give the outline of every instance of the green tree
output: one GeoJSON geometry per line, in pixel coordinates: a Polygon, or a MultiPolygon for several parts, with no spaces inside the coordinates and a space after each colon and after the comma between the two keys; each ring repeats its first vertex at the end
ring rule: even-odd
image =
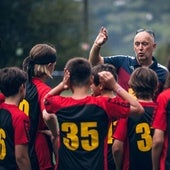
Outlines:
{"type": "Polygon", "coordinates": [[[67,60],[71,57],[75,56],[82,55],[82,51],[79,45],[81,44],[82,40],[82,5],[73,1],[67,0],[36,0],[38,1],[28,0],[23,1],[15,0],[1,0],[0,5],[0,13],[1,19],[0,24],[1,54],[0,66],[3,67],[7,65],[16,65],[21,66],[22,62],[25,57],[29,55],[28,53],[32,46],[38,43],[48,43],[53,44],[56,48],[58,52],[58,60],[57,65],[58,69],[63,69],[63,66],[67,60]]]}
{"type": "Polygon", "coordinates": [[[168,62],[168,61],[170,58],[170,41],[169,43],[163,44],[159,47],[158,48],[156,52],[156,56],[160,57],[158,58],[159,62],[165,65],[166,67],[168,62]]]}

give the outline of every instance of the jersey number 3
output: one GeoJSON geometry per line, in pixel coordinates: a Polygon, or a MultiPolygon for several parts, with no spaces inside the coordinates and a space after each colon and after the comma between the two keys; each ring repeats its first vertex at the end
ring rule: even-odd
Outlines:
{"type": "Polygon", "coordinates": [[[146,123],[141,123],[137,125],[136,128],[136,133],[141,135],[141,140],[138,140],[137,143],[138,149],[143,152],[149,151],[151,149],[152,145],[152,138],[150,132],[150,128],[148,124],[146,123]]]}

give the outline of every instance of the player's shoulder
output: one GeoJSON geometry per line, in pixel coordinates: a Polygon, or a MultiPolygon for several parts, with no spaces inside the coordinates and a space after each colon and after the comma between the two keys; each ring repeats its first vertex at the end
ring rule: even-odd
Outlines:
{"type": "Polygon", "coordinates": [[[160,100],[164,99],[162,98],[166,98],[170,99],[170,88],[164,90],[159,94],[157,99],[160,100]]]}
{"type": "Polygon", "coordinates": [[[166,67],[163,65],[159,63],[157,64],[158,68],[159,68],[165,71],[165,72],[169,72],[168,71],[167,67],[166,67]]]}
{"type": "Polygon", "coordinates": [[[106,58],[123,58],[133,60],[136,58],[134,56],[126,55],[114,55],[112,56],[106,56],[106,58]]]}

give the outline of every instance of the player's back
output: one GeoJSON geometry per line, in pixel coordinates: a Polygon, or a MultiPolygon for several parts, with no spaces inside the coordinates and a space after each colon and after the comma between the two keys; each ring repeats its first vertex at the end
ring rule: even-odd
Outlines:
{"type": "Polygon", "coordinates": [[[129,148],[130,158],[129,156],[130,162],[129,166],[130,170],[136,170],[134,169],[144,170],[142,169],[148,170],[152,169],[152,165],[151,152],[152,143],[153,129],[150,128],[152,119],[156,106],[157,105],[153,102],[144,102],[142,103],[141,103],[145,110],[145,113],[141,116],[140,117],[135,119],[133,118],[128,118],[128,134],[129,148]]]}
{"type": "Polygon", "coordinates": [[[27,144],[28,142],[28,135],[29,134],[23,133],[27,131],[28,133],[28,126],[29,128],[28,120],[27,116],[21,111],[20,111],[16,105],[3,103],[0,106],[0,170],[3,166],[3,168],[10,169],[18,169],[17,162],[16,164],[15,149],[15,145],[23,144],[27,144]],[[24,128],[23,126],[24,123],[24,128]]]}
{"type": "Polygon", "coordinates": [[[127,116],[129,109],[129,105],[126,101],[120,100],[117,98],[110,99],[106,97],[96,97],[88,96],[82,99],[75,100],[71,97],[53,96],[53,97],[46,99],[46,109],[51,113],[55,113],[57,116],[60,128],[60,141],[59,148],[58,169],[78,169],[95,170],[97,169],[102,170],[107,169],[107,135],[109,126],[112,120],[116,119],[119,114],[119,117],[123,116],[127,116]]]}

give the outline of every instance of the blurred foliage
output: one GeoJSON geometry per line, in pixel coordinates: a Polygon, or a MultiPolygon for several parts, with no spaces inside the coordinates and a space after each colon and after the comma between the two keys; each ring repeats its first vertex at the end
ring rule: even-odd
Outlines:
{"type": "Polygon", "coordinates": [[[0,67],[15,65],[21,66],[24,58],[29,55],[29,50],[37,43],[48,43],[53,44],[56,48],[58,57],[57,66],[57,70],[62,70],[67,60],[72,57],[77,56],[88,57],[89,50],[87,43],[83,46],[85,49],[82,48],[82,44],[86,39],[91,46],[99,30],[102,25],[108,29],[109,35],[108,41],[102,49],[102,55],[126,54],[133,55],[133,38],[136,30],[140,28],[151,28],[155,32],[158,45],[155,54],[157,58],[162,64],[166,64],[169,55],[170,33],[169,25],[170,21],[170,0],[156,0],[152,1],[144,0],[104,0],[57,0],[26,0],[22,1],[18,0],[0,0],[0,67]],[[88,25],[85,25],[84,19],[85,21],[84,2],[88,2],[88,20],[88,25]],[[83,29],[88,27],[88,31],[83,29]]]}
{"type": "Polygon", "coordinates": [[[170,58],[170,43],[165,43],[167,44],[162,44],[161,46],[157,48],[157,56],[162,56],[158,58],[158,61],[162,63],[164,63],[165,67],[166,65],[167,67],[168,61],[170,58]]]}
{"type": "Polygon", "coordinates": [[[166,65],[169,55],[168,51],[163,51],[170,42],[170,28],[169,30],[170,22],[170,0],[156,0],[152,1],[144,0],[104,0],[106,1],[99,0],[94,0],[90,1],[89,8],[91,18],[89,25],[93,25],[91,31],[90,40],[91,44],[94,40],[101,26],[105,26],[108,30],[109,39],[102,49],[102,55],[105,56],[110,55],[121,54],[134,55],[133,48],[133,38],[137,29],[144,28],[151,29],[155,32],[156,36],[157,45],[158,49],[154,52],[156,57],[161,63],[166,65]],[[93,4],[97,4],[94,8],[93,4]],[[163,52],[157,52],[161,50],[163,52]]]}
{"type": "Polygon", "coordinates": [[[37,1],[29,0],[20,1],[18,0],[0,0],[0,18],[1,16],[0,25],[1,54],[0,66],[16,65],[21,66],[23,59],[24,58],[29,55],[29,50],[37,43],[47,43],[52,44],[57,48],[58,61],[57,63],[58,69],[62,69],[66,61],[71,57],[77,55],[82,55],[83,51],[81,50],[80,45],[83,40],[82,29],[83,25],[82,18],[82,5],[83,4],[68,0],[35,0],[37,1]]]}

